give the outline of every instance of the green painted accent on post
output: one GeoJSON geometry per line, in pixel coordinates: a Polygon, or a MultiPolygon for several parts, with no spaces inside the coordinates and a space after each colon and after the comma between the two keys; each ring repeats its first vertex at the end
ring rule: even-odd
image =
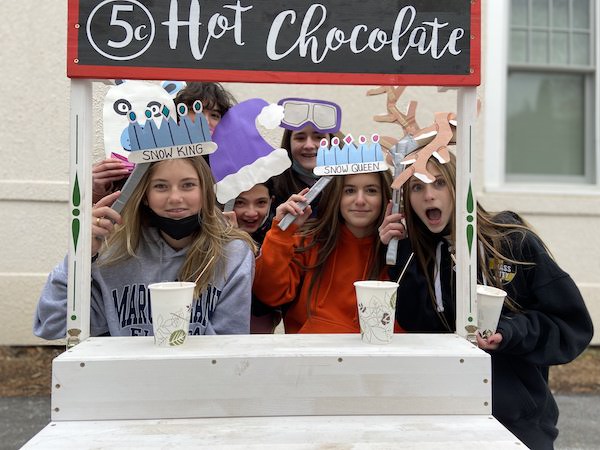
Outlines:
{"type": "Polygon", "coordinates": [[[468,215],[466,219],[467,219],[468,222],[473,222],[474,218],[472,215],[468,215]]]}
{"type": "Polygon", "coordinates": [[[468,317],[468,322],[473,322],[473,317],[471,316],[468,317]]]}
{"type": "Polygon", "coordinates": [[[474,208],[474,201],[473,197],[472,188],[471,182],[469,182],[469,186],[467,200],[467,211],[471,214],[473,214],[474,208]]]}
{"type": "Polygon", "coordinates": [[[78,241],[80,229],[80,220],[78,219],[73,219],[72,222],[72,234],[75,252],[77,249],[78,241]]]}
{"type": "Polygon", "coordinates": [[[468,223],[466,230],[467,244],[468,242],[469,253],[471,253],[472,249],[474,234],[474,229],[473,225],[469,224],[468,223]]]}
{"type": "Polygon", "coordinates": [[[77,216],[79,216],[80,212],[80,210],[76,208],[72,210],[72,215],[77,216]]]}
{"type": "Polygon", "coordinates": [[[72,317],[70,317],[72,321],[74,321],[78,318],[77,317],[74,313],[73,315],[70,316],[72,317]]]}
{"type": "Polygon", "coordinates": [[[74,184],[72,196],[72,202],[75,207],[79,207],[81,202],[81,194],[77,175],[76,173],[74,184]]]}

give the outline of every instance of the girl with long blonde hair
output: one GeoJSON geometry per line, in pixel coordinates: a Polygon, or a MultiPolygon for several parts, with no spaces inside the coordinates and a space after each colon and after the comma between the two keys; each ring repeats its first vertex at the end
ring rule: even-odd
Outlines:
{"type": "MultiPolygon", "coordinates": [[[[115,192],[105,197],[93,206],[92,217],[92,292],[91,335],[151,335],[152,331],[148,285],[155,282],[168,281],[197,281],[190,316],[190,334],[232,334],[249,332],[250,305],[255,245],[248,235],[230,226],[217,207],[213,188],[214,180],[208,166],[201,156],[154,162],[149,168],[137,186],[120,214],[110,208],[121,192],[115,192]]],[[[62,263],[51,273],[38,304],[34,330],[37,335],[49,339],[64,338],[66,323],[66,263],[62,263]]]]}

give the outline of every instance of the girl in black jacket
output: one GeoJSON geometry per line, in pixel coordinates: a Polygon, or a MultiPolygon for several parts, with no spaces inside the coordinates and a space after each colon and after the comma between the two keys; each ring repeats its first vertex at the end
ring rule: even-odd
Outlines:
{"type": "MultiPolygon", "coordinates": [[[[486,339],[477,336],[478,345],[492,355],[492,410],[495,417],[531,449],[551,449],[557,434],[558,408],[548,386],[548,366],[571,362],[587,347],[593,335],[592,322],[580,292],[570,276],[559,267],[538,235],[516,213],[508,212],[492,215],[477,204],[478,282],[503,289],[507,295],[496,333],[486,339]]],[[[453,255],[456,163],[454,155],[450,155],[450,161],[443,165],[431,157],[426,168],[435,178],[434,183],[426,183],[413,176],[404,187],[404,214],[389,214],[380,228],[380,239],[387,244],[393,236],[400,238],[397,265],[390,269],[390,279],[396,279],[413,251],[414,256],[403,277],[398,290],[396,316],[398,323],[408,332],[455,332],[455,283],[453,255]],[[399,222],[404,216],[406,228],[399,222]]]]}

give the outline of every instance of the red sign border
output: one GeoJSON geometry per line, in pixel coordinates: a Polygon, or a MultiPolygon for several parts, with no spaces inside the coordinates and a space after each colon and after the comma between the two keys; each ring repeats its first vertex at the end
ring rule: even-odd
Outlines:
{"type": "Polygon", "coordinates": [[[470,73],[466,75],[422,74],[374,74],[307,72],[291,72],[207,69],[171,68],[82,65],[78,63],[78,34],[81,28],[78,22],[79,14],[79,0],[68,0],[67,66],[67,77],[72,78],[105,79],[125,79],[206,81],[293,84],[373,85],[478,86],[481,82],[481,0],[471,0],[471,30],[470,73]]]}

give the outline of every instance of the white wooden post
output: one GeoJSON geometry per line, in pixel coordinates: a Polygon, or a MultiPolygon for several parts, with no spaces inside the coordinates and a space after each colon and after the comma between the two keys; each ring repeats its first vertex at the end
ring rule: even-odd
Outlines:
{"type": "Polygon", "coordinates": [[[90,331],[91,258],[91,211],[92,207],[91,170],[92,144],[92,82],[88,80],[71,79],[70,140],[70,196],[69,200],[70,214],[70,228],[68,278],[67,335],[67,347],[70,347],[89,337],[90,331]]]}
{"type": "Polygon", "coordinates": [[[472,174],[474,155],[473,141],[477,110],[477,96],[476,87],[460,87],[458,91],[456,154],[457,158],[456,179],[456,209],[455,213],[456,227],[456,333],[474,342],[477,323],[476,292],[477,269],[476,206],[476,199],[472,179],[472,174]]]}

